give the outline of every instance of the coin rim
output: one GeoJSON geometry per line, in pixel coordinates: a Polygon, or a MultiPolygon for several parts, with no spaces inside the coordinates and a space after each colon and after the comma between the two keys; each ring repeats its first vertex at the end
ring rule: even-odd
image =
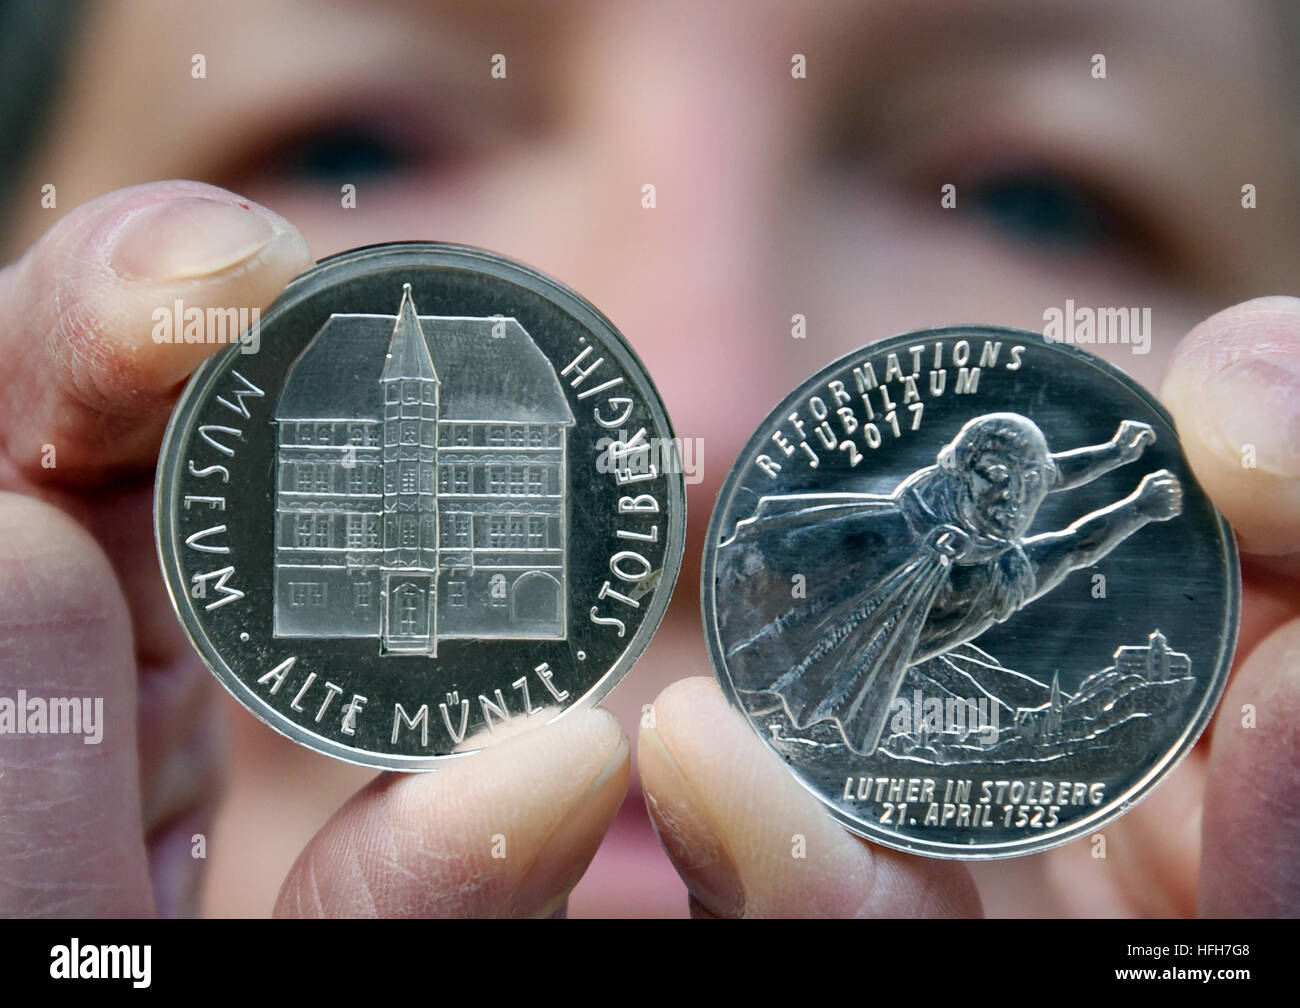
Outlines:
{"type": "MultiPolygon", "coordinates": [[[[316,734],[282,715],[237,675],[210,640],[186,590],[177,537],[175,507],[179,488],[178,473],[183,467],[182,448],[190,442],[191,425],[229,362],[241,353],[241,344],[236,343],[205,361],[190,378],[172,413],[160,447],[154,493],[154,521],[156,550],[170,602],[189,639],[217,680],[251,713],[281,735],[312,750],[355,765],[387,770],[428,771],[473,755],[478,749],[430,756],[407,756],[354,748],[316,734]]],[[[325,257],[289,282],[261,319],[263,336],[275,326],[279,318],[326,287],[337,270],[366,263],[379,269],[466,268],[518,285],[546,299],[590,333],[623,365],[630,380],[640,380],[647,408],[671,446],[678,443],[664,401],[649,372],[622,332],[597,308],[571,288],[531,266],[482,248],[454,243],[401,241],[366,245],[325,257]]],[[[684,476],[679,465],[676,472],[666,473],[665,517],[668,525],[660,580],[642,623],[618,658],[584,694],[545,723],[551,724],[573,711],[596,707],[623,678],[641,656],[661,624],[679,575],[685,551],[686,499],[684,476]]]]}
{"type": "Polygon", "coordinates": [[[1130,786],[1098,810],[1057,832],[990,844],[960,844],[923,840],[887,831],[838,807],[783,759],[745,709],[733,685],[720,642],[716,614],[716,558],[722,522],[753,453],[768,440],[767,427],[805,389],[817,385],[868,354],[874,356],[921,340],[970,336],[1015,337],[1064,354],[1118,381],[1149,407],[1175,432],[1176,443],[1188,472],[1195,478],[1171,416],[1152,394],[1114,364],[1075,346],[1047,340],[1043,334],[1011,327],[960,324],[924,328],[888,337],[846,353],[799,383],[767,412],[729,471],[716,498],[707,532],[701,566],[701,611],[707,649],[715,678],[731,705],[738,710],[766,747],[781,759],[795,780],[818,799],[836,821],[858,836],[900,851],[941,859],[979,861],[1017,857],[1052,849],[1108,824],[1132,808],[1179,765],[1203,733],[1224,692],[1235,651],[1240,622],[1241,572],[1238,551],[1230,525],[1196,481],[1213,514],[1225,561],[1225,613],[1227,625],[1216,660],[1213,680],[1196,712],[1173,747],[1130,786]]]}

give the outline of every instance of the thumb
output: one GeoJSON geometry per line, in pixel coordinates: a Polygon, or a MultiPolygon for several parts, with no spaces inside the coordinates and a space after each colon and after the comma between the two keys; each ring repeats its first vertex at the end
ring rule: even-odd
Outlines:
{"type": "Polygon", "coordinates": [[[1275,296],[1255,299],[1224,310],[1196,326],[1181,343],[1162,386],[1162,397],[1174,417],[1195,475],[1237,532],[1243,552],[1261,559],[1272,570],[1293,576],[1300,574],[1300,298],[1275,296]]]}
{"type": "MultiPolygon", "coordinates": [[[[211,332],[196,331],[205,341],[155,340],[159,311],[175,314],[178,301],[187,318],[173,320],[173,333],[198,312],[205,321],[218,309],[222,323],[244,310],[266,307],[292,277],[311,264],[305,243],[293,225],[267,210],[224,190],[194,182],[174,181],[146,184],[114,192],[75,209],[59,221],[15,263],[0,271],[0,356],[5,363],[0,401],[0,450],[27,476],[39,481],[76,480],[78,487],[112,469],[151,467],[177,387],[202,360],[220,348],[211,332]],[[60,465],[41,467],[42,445],[56,446],[60,465]]],[[[239,332],[223,334],[232,342],[239,332]]]]}
{"type": "Polygon", "coordinates": [[[654,701],[653,717],[642,719],[638,760],[647,806],[664,847],[691,893],[694,912],[699,916],[804,917],[979,916],[980,900],[968,870],[958,863],[910,856],[862,842],[838,826],[728,704],[714,681],[697,677],[672,684],[654,701]]]}
{"type": "Polygon", "coordinates": [[[444,769],[421,774],[383,774],[355,796],[312,839],[289,872],[274,912],[280,917],[421,917],[548,916],[562,908],[570,890],[583,875],[626,792],[629,770],[629,746],[615,718],[599,709],[569,714],[555,724],[512,737],[444,769]]]}

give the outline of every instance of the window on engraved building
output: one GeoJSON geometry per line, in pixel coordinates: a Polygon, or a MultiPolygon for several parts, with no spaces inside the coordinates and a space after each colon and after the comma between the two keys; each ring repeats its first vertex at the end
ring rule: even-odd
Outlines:
{"type": "Polygon", "coordinates": [[[450,580],[447,582],[448,602],[451,607],[461,608],[466,606],[466,582],[462,580],[450,580]]]}
{"type": "Polygon", "coordinates": [[[545,470],[540,467],[530,467],[528,473],[527,494],[535,496],[539,496],[545,494],[545,470]]]}
{"type": "Polygon", "coordinates": [[[413,464],[403,465],[401,472],[401,493],[414,493],[417,489],[417,472],[416,468],[413,464]]]}
{"type": "Polygon", "coordinates": [[[518,548],[527,545],[527,526],[525,520],[522,516],[491,516],[488,520],[488,529],[489,547],[496,549],[518,548]]]}
{"type": "Polygon", "coordinates": [[[505,427],[498,425],[493,425],[489,427],[488,440],[488,444],[492,446],[507,446],[507,433],[505,427]]]}
{"type": "Polygon", "coordinates": [[[502,466],[489,466],[488,471],[488,485],[489,493],[500,495],[508,493],[508,467],[502,466]]]}
{"type": "Polygon", "coordinates": [[[308,547],[312,546],[313,530],[313,515],[295,515],[295,536],[297,547],[308,547]]]}
{"type": "Polygon", "coordinates": [[[470,475],[470,467],[463,465],[442,465],[439,470],[439,493],[469,493],[470,475]]]}
{"type": "Polygon", "coordinates": [[[540,517],[533,516],[528,518],[528,546],[531,548],[543,548],[545,545],[545,519],[540,517]]]}
{"type": "Polygon", "coordinates": [[[418,543],[418,527],[415,519],[411,516],[403,516],[401,520],[400,533],[402,547],[415,547],[418,543]]]}
{"type": "Polygon", "coordinates": [[[318,582],[289,582],[290,605],[294,607],[322,607],[325,603],[325,585],[318,582]]]}
{"type": "Polygon", "coordinates": [[[371,583],[364,581],[354,583],[354,602],[357,607],[368,607],[371,605],[372,593],[372,588],[371,583]]]}

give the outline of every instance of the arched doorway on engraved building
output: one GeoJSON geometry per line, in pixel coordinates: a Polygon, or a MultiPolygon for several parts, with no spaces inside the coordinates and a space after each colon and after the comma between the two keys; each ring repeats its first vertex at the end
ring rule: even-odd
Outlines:
{"type": "Polygon", "coordinates": [[[561,582],[550,573],[542,571],[530,571],[521,575],[514,583],[511,590],[510,607],[512,627],[518,631],[532,632],[538,635],[562,636],[564,628],[563,596],[561,582]]]}
{"type": "Polygon", "coordinates": [[[432,591],[432,580],[428,575],[410,574],[402,571],[388,574],[384,620],[383,644],[385,652],[408,652],[436,654],[435,622],[433,608],[435,597],[432,591]]]}

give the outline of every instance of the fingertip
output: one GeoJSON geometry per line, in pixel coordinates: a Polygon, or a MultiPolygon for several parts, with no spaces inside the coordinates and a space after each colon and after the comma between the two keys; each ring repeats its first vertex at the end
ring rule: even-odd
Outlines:
{"type": "MultiPolygon", "coordinates": [[[[736,917],[743,914],[746,902],[738,867],[722,841],[707,803],[700,797],[660,730],[674,737],[683,732],[690,735],[691,696],[707,696],[717,690],[710,681],[698,678],[679,681],[664,689],[641,721],[637,753],[641,786],[652,825],[670,860],[687,886],[693,906],[706,907],[710,917],[736,917]]],[[[694,769],[695,760],[687,756],[688,766],[694,769]]]]}
{"type": "Polygon", "coordinates": [[[678,681],[663,691],[652,706],[653,718],[642,720],[638,758],[649,808],[666,850],[699,907],[714,916],[901,916],[979,914],[979,900],[969,873],[959,864],[914,858],[868,844],[842,829],[728,702],[714,680],[699,678],[678,681]]]}
{"type": "Polygon", "coordinates": [[[555,914],[587,867],[627,790],[630,748],[616,720],[603,710],[571,711],[554,724],[517,735],[427,774],[385,774],[352,798],[310,842],[286,879],[275,910],[279,916],[371,916],[382,917],[547,916],[555,914]]]}
{"type": "Polygon", "coordinates": [[[1300,298],[1273,296],[1245,302],[1222,311],[1196,326],[1179,345],[1162,387],[1162,396],[1175,420],[1187,457],[1201,484],[1235,528],[1245,551],[1266,556],[1286,556],[1300,551],[1300,298]]]}

